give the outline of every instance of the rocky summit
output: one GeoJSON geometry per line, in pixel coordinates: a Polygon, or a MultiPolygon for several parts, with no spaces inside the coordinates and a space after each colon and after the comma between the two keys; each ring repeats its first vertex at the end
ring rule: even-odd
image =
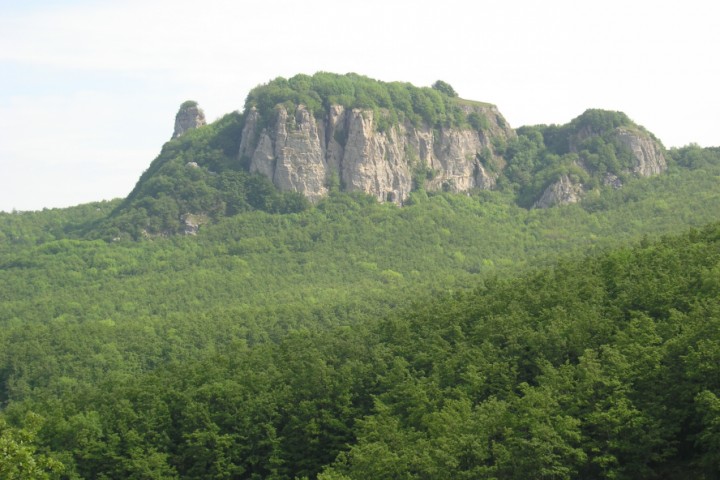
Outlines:
{"type": "MultiPolygon", "coordinates": [[[[466,192],[475,189],[493,189],[507,168],[522,168],[506,147],[519,137],[494,105],[461,99],[450,89],[417,88],[409,84],[380,82],[352,74],[344,76],[320,73],[312,77],[299,75],[288,80],[279,78],[250,92],[243,115],[237,163],[251,173],[263,174],[281,191],[298,193],[315,203],[335,187],[342,191],[367,193],[382,202],[405,203],[412,190],[466,192]]],[[[562,156],[561,167],[536,190],[530,206],[540,208],[578,202],[595,184],[620,188],[629,177],[646,177],[663,172],[667,167],[660,142],[620,112],[589,110],[567,125],[542,131],[541,135],[554,138],[555,148],[551,153],[562,156]],[[599,156],[603,159],[600,166],[592,159],[599,156]]],[[[176,117],[173,138],[206,124],[204,114],[195,101],[182,103],[176,117]]]]}

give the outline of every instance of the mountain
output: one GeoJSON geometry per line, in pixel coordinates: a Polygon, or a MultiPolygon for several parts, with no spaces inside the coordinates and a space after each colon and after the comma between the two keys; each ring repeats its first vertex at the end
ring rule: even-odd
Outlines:
{"type": "Polygon", "coordinates": [[[495,105],[458,98],[450,85],[438,80],[434,87],[419,88],[406,83],[377,81],[355,74],[318,73],[277,79],[253,89],[248,95],[243,113],[233,112],[207,126],[200,106],[194,101],[184,102],[177,115],[173,137],[103,227],[103,236],[114,238],[129,234],[135,237],[197,232],[201,225],[251,209],[286,213],[302,211],[334,191],[367,194],[379,201],[405,205],[413,201],[413,195],[437,192],[511,191],[520,206],[541,208],[576,202],[595,190],[619,188],[631,180],[663,173],[667,168],[667,153],[659,140],[621,113],[590,109],[566,125],[534,126],[512,130],[495,105]]]}
{"type": "MultiPolygon", "coordinates": [[[[464,192],[474,189],[493,189],[507,166],[533,176],[539,172],[528,171],[518,151],[523,144],[494,105],[460,99],[441,90],[421,89],[406,84],[375,82],[364,77],[317,74],[312,77],[301,76],[288,80],[278,79],[251,92],[246,103],[246,122],[240,146],[240,159],[253,172],[263,173],[281,190],[299,192],[314,202],[326,195],[334,176],[338,175],[341,190],[363,192],[378,199],[403,204],[413,190],[464,192]],[[347,83],[346,90],[355,92],[366,84],[378,91],[370,103],[374,108],[352,108],[338,103],[324,82],[347,83]],[[306,99],[288,101],[293,95],[275,96],[265,90],[282,87],[307,95],[306,99]],[[436,108],[424,116],[419,116],[425,99],[431,99],[436,108]],[[312,111],[301,102],[319,98],[322,104],[312,111]],[[267,103],[266,96],[272,96],[278,104],[267,103]],[[272,112],[259,110],[272,106],[272,112]]],[[[618,188],[629,176],[646,177],[661,173],[667,169],[663,145],[651,134],[619,112],[588,110],[565,126],[540,129],[551,153],[562,156],[558,161],[543,157],[539,163],[545,168],[552,167],[554,177],[534,201],[536,208],[576,202],[593,183],[618,188]]],[[[532,135],[527,128],[519,135],[532,135]]]]}

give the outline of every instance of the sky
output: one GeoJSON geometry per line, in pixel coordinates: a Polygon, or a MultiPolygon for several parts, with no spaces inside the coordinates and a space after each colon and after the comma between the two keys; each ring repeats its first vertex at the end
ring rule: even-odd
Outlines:
{"type": "Polygon", "coordinates": [[[707,0],[659,1],[609,0],[582,3],[576,0],[445,0],[441,2],[393,0],[342,2],[337,0],[207,1],[171,0],[0,0],[0,210],[9,212],[63,207],[126,196],[172,134],[175,114],[183,100],[197,100],[210,121],[242,108],[249,89],[277,77],[316,72],[357,73],[384,81],[402,81],[425,87],[440,79],[450,83],[461,97],[496,104],[511,126],[566,123],[590,107],[622,111],[656,135],[667,148],[696,143],[702,146],[720,146],[720,4],[707,0]]]}

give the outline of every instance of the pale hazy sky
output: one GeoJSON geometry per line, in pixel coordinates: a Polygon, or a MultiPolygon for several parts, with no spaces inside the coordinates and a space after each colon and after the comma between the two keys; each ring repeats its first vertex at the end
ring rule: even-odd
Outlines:
{"type": "Polygon", "coordinates": [[[64,206],[125,196],[171,135],[176,111],[183,100],[196,99],[210,121],[241,107],[250,88],[276,77],[320,71],[355,72],[385,81],[401,80],[426,87],[439,78],[451,84],[462,97],[495,103],[512,126],[543,123],[565,123],[589,108],[619,109],[657,135],[668,148],[694,142],[704,146],[720,146],[720,6],[711,0],[657,1],[609,0],[586,2],[574,0],[416,1],[370,0],[348,3],[339,0],[205,1],[171,0],[0,0],[0,210],[31,210],[64,206]]]}

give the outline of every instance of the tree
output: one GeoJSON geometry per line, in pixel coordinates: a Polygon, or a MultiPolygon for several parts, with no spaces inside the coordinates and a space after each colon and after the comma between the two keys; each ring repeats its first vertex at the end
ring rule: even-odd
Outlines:
{"type": "Polygon", "coordinates": [[[441,92],[445,94],[450,97],[458,97],[458,94],[450,84],[441,80],[437,80],[432,86],[432,88],[441,92]]]}
{"type": "Polygon", "coordinates": [[[58,478],[64,469],[64,465],[57,460],[37,452],[36,435],[42,424],[43,418],[36,414],[30,412],[25,419],[26,426],[22,428],[11,427],[0,417],[0,478],[4,480],[46,480],[58,478]]]}

